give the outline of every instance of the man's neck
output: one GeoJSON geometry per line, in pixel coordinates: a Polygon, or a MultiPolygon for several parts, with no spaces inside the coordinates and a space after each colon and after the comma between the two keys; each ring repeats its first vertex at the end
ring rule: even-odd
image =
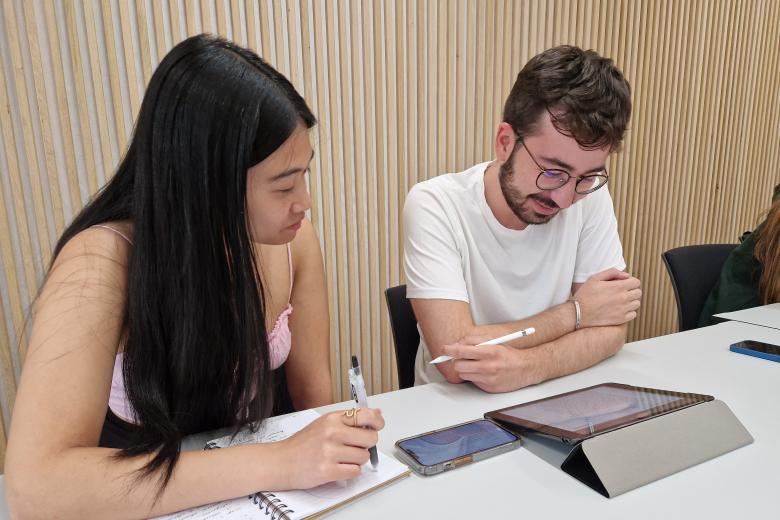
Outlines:
{"type": "Polygon", "coordinates": [[[523,230],[529,225],[517,217],[507,203],[500,186],[499,177],[499,167],[496,161],[492,161],[488,166],[484,174],[484,195],[489,208],[498,222],[506,228],[514,230],[523,230]]]}

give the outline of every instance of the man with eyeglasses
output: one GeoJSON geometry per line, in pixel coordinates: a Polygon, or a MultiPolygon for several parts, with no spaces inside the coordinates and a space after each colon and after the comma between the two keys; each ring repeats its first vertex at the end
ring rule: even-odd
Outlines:
{"type": "Polygon", "coordinates": [[[459,173],[442,175],[416,185],[408,194],[404,210],[407,296],[411,301],[422,333],[415,366],[416,384],[446,380],[453,383],[469,381],[488,392],[508,391],[587,368],[616,353],[625,342],[626,324],[637,316],[641,296],[640,281],[626,272],[612,201],[608,192],[607,157],[620,147],[631,113],[630,86],[611,60],[575,47],[561,46],[545,51],[531,59],[518,76],[504,107],[503,121],[495,132],[495,159],[459,173]],[[476,343],[530,327],[536,333],[499,346],[478,347],[476,343]],[[442,353],[456,359],[436,365],[428,363],[442,353]]]}

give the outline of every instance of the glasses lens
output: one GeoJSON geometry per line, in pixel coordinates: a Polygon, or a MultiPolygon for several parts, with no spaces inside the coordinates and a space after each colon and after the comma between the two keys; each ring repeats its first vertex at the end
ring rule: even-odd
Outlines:
{"type": "Polygon", "coordinates": [[[579,179],[575,189],[576,193],[585,194],[595,191],[607,183],[608,179],[606,175],[597,174],[593,175],[584,176],[579,179]]]}
{"type": "Polygon", "coordinates": [[[570,176],[565,172],[557,170],[544,170],[539,175],[537,179],[537,185],[540,189],[547,190],[554,190],[559,188],[568,182],[570,176]]]}

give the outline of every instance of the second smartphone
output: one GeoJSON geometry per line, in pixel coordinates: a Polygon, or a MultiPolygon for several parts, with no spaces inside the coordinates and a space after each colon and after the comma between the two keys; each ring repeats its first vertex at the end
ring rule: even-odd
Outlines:
{"type": "Polygon", "coordinates": [[[753,356],[773,361],[780,362],[780,346],[753,340],[745,340],[733,344],[730,346],[730,350],[737,353],[753,356]]]}

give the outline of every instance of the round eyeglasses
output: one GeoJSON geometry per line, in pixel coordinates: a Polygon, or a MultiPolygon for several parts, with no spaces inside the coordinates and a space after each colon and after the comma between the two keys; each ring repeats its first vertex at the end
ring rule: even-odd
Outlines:
{"type": "MultiPolygon", "coordinates": [[[[541,170],[536,179],[536,184],[539,189],[547,191],[555,190],[562,187],[567,184],[572,177],[569,173],[564,170],[544,168],[538,163],[529,150],[522,139],[518,135],[518,140],[522,145],[537,167],[541,170]]],[[[575,185],[575,192],[582,195],[592,193],[607,184],[609,177],[605,168],[602,172],[584,175],[576,178],[575,185]]]]}

